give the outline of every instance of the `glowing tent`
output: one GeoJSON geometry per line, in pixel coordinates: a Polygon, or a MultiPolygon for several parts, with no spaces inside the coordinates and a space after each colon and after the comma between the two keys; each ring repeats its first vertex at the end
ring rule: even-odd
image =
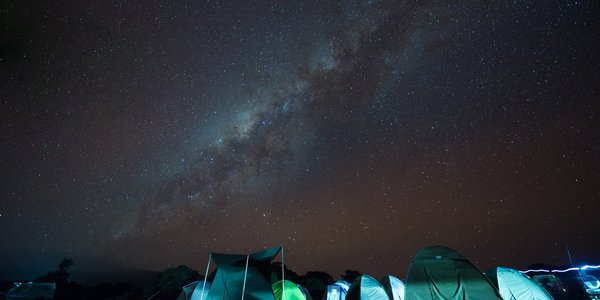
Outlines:
{"type": "Polygon", "coordinates": [[[327,286],[327,300],[345,300],[349,289],[350,285],[349,283],[343,280],[340,280],[331,285],[327,286]]]}
{"type": "Polygon", "coordinates": [[[276,300],[307,300],[303,293],[298,287],[295,283],[287,280],[283,281],[280,280],[272,285],[272,289],[276,300]]]}
{"type": "Polygon", "coordinates": [[[518,271],[508,268],[497,267],[485,273],[486,275],[498,289],[502,299],[507,300],[552,300],[553,298],[546,290],[518,271]]]}
{"type": "Polygon", "coordinates": [[[182,291],[177,300],[200,300],[207,299],[208,294],[211,286],[211,282],[198,281],[190,283],[183,287],[182,291]]]}
{"type": "Polygon", "coordinates": [[[414,257],[409,268],[406,286],[406,290],[405,299],[410,300],[452,299],[457,300],[479,299],[496,300],[502,299],[493,285],[473,264],[462,255],[455,251],[449,248],[441,246],[422,248],[414,257]]]}
{"type": "Polygon", "coordinates": [[[388,296],[392,300],[400,300],[404,299],[405,295],[405,286],[403,282],[399,279],[393,276],[389,275],[384,277],[381,281],[383,287],[388,296]]]}
{"type": "Polygon", "coordinates": [[[211,253],[210,259],[214,261],[217,266],[217,271],[207,298],[206,300],[242,299],[247,300],[264,300],[275,299],[270,281],[271,275],[270,262],[280,251],[282,247],[274,247],[254,254],[244,255],[225,254],[211,253]]]}
{"type": "Polygon", "coordinates": [[[383,287],[377,280],[372,277],[368,275],[362,275],[357,277],[351,285],[346,298],[348,300],[374,300],[389,299],[383,287]]]}
{"type": "Polygon", "coordinates": [[[306,299],[307,300],[313,300],[312,296],[310,294],[306,288],[299,284],[297,284],[297,286],[301,291],[306,299]]]}

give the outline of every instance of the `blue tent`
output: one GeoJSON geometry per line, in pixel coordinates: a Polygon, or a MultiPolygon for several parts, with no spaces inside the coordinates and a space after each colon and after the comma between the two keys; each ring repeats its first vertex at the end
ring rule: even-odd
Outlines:
{"type": "Polygon", "coordinates": [[[343,280],[340,280],[331,285],[327,286],[327,300],[345,300],[349,289],[350,285],[349,283],[343,280]]]}

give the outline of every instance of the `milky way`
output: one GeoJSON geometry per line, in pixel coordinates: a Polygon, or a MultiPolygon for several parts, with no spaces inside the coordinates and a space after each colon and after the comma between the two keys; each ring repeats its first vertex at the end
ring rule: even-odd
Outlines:
{"type": "Polygon", "coordinates": [[[283,244],[290,255],[290,268],[300,271],[320,269],[336,274],[349,267],[379,275],[390,273],[403,277],[411,256],[418,248],[439,243],[456,248],[484,267],[502,265],[518,268],[534,262],[565,263],[564,248],[568,244],[582,261],[598,258],[595,231],[600,191],[599,61],[599,17],[597,5],[587,2],[517,3],[356,1],[332,3],[244,3],[196,2],[183,0],[148,3],[86,1],[45,5],[34,1],[5,6],[1,24],[5,29],[0,55],[2,90],[2,169],[0,233],[3,240],[14,241],[0,250],[108,256],[140,268],[158,269],[183,263],[200,269],[210,251],[247,252],[283,244]]]}

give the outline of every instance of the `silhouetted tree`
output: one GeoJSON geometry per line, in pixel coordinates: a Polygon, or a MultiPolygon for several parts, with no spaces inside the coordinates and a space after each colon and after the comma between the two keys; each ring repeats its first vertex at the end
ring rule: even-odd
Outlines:
{"type": "Polygon", "coordinates": [[[129,284],[121,282],[112,284],[106,283],[102,283],[96,286],[88,287],[84,288],[84,296],[83,298],[91,300],[114,299],[140,299],[139,295],[136,295],[129,284]]]}
{"type": "Polygon", "coordinates": [[[58,265],[57,270],[46,274],[36,278],[36,281],[41,282],[50,282],[55,283],[59,286],[64,286],[68,284],[68,278],[71,274],[67,270],[74,264],[72,259],[65,257],[58,265]]]}
{"type": "Polygon", "coordinates": [[[183,265],[181,265],[175,268],[169,268],[160,273],[153,289],[155,292],[160,291],[152,300],[165,299],[174,299],[182,292],[182,287],[194,281],[203,280],[203,276],[201,277],[198,271],[191,269],[183,265]]]}
{"type": "Polygon", "coordinates": [[[313,299],[321,299],[327,290],[327,285],[333,284],[333,277],[329,274],[325,272],[319,271],[309,271],[304,275],[297,278],[297,283],[305,287],[308,291],[313,299]]]}
{"type": "Polygon", "coordinates": [[[357,271],[353,270],[346,269],[344,273],[340,275],[341,279],[351,284],[353,283],[356,278],[362,275],[363,274],[357,271]]]}
{"type": "Polygon", "coordinates": [[[65,257],[57,266],[57,270],[46,274],[35,279],[40,282],[50,282],[56,284],[56,290],[54,295],[54,299],[58,300],[63,299],[81,299],[83,296],[83,290],[82,286],[75,282],[68,281],[70,275],[71,275],[68,271],[70,267],[74,265],[73,260],[65,257]]]}
{"type": "MultiPolygon", "coordinates": [[[[281,262],[275,262],[271,264],[271,279],[272,283],[274,283],[282,279],[281,277],[282,271],[282,269],[281,262]]],[[[285,280],[288,280],[293,282],[297,282],[298,274],[291,270],[290,270],[285,264],[284,269],[285,280]]]]}

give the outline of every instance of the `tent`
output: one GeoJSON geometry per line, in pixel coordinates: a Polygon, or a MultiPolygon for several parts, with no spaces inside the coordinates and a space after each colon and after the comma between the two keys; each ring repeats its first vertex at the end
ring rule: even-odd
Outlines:
{"type": "Polygon", "coordinates": [[[472,263],[459,253],[449,248],[441,246],[422,248],[413,258],[409,268],[407,279],[405,299],[409,300],[456,299],[454,300],[473,299],[477,299],[500,300],[501,298],[496,289],[492,284],[472,263]]]}
{"type": "Polygon", "coordinates": [[[208,294],[211,286],[211,282],[198,281],[190,283],[183,287],[181,293],[176,300],[200,300],[207,299],[208,294]],[[203,291],[204,288],[204,293],[203,291]]]}
{"type": "Polygon", "coordinates": [[[350,287],[346,299],[351,300],[367,300],[371,299],[375,300],[388,299],[388,297],[383,287],[377,280],[372,277],[368,275],[361,275],[356,278],[350,287]]]}
{"type": "Polygon", "coordinates": [[[207,300],[243,299],[246,300],[264,300],[275,299],[270,281],[271,275],[271,269],[270,262],[280,251],[282,247],[275,247],[257,253],[245,255],[211,253],[207,269],[209,268],[211,258],[217,266],[217,271],[207,298],[207,300]]]}
{"type": "Polygon", "coordinates": [[[272,285],[272,289],[276,300],[306,300],[305,296],[299,287],[294,283],[290,281],[286,280],[282,281],[280,280],[272,285]]]}
{"type": "Polygon", "coordinates": [[[343,280],[339,280],[333,284],[327,286],[327,295],[326,299],[329,300],[345,300],[349,289],[350,285],[349,283],[343,280]]]}
{"type": "Polygon", "coordinates": [[[546,290],[518,271],[513,269],[499,267],[485,273],[493,284],[497,287],[501,296],[505,300],[551,300],[553,299],[546,290]]]}
{"type": "Polygon", "coordinates": [[[388,296],[392,300],[400,300],[404,299],[405,295],[405,286],[403,282],[399,279],[393,276],[389,275],[384,277],[381,281],[383,287],[388,296]]]}
{"type": "Polygon", "coordinates": [[[301,291],[306,299],[307,300],[313,300],[312,296],[310,294],[306,288],[299,284],[297,284],[297,286],[301,291]]]}

